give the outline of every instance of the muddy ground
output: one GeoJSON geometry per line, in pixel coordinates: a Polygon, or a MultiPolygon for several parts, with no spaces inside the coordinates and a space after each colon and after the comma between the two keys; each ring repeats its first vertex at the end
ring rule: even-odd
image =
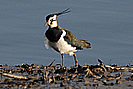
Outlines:
{"type": "Polygon", "coordinates": [[[0,88],[29,88],[33,89],[31,88],[53,89],[57,88],[56,89],[60,88],[65,89],[98,89],[102,88],[103,89],[108,88],[113,89],[111,88],[120,89],[118,88],[127,89],[132,89],[133,87],[133,65],[129,64],[129,65],[122,66],[112,65],[105,65],[99,58],[98,60],[99,64],[92,65],[88,65],[86,64],[83,66],[78,65],[78,67],[73,66],[69,67],[61,67],[61,65],[59,64],[54,64],[55,60],[47,66],[41,65],[41,66],[34,64],[25,64],[13,66],[7,65],[0,65],[0,88]]]}

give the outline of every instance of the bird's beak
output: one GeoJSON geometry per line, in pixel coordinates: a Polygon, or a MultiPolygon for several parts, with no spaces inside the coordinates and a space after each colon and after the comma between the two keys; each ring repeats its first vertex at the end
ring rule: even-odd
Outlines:
{"type": "Polygon", "coordinates": [[[46,22],[44,26],[47,26],[48,24],[48,22],[46,22]]]}

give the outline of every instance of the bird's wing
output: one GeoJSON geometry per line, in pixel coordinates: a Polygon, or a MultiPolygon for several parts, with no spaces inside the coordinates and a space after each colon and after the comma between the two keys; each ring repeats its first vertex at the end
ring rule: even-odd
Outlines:
{"type": "Polygon", "coordinates": [[[65,30],[66,34],[64,37],[65,41],[69,42],[67,43],[70,44],[74,47],[76,47],[76,49],[80,49],[80,50],[84,48],[84,47],[89,48],[91,48],[91,44],[90,43],[89,44],[87,40],[80,40],[72,33],[70,31],[63,29],[64,30],[65,30]]]}
{"type": "Polygon", "coordinates": [[[49,41],[45,35],[45,42],[44,40],[45,46],[48,50],[50,48],[49,41]]]}

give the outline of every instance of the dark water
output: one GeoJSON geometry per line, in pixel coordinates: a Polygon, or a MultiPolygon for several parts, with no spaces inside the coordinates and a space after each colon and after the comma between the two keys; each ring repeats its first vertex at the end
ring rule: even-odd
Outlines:
{"type": "MultiPolygon", "coordinates": [[[[98,58],[102,59],[106,64],[112,59],[110,63],[116,63],[120,65],[124,65],[129,63],[132,63],[133,59],[133,0],[78,0],[74,1],[70,0],[62,1],[64,0],[31,0],[33,1],[27,0],[1,0],[0,3],[0,64],[7,64],[14,65],[24,63],[31,63],[47,65],[56,58],[56,63],[61,63],[60,55],[52,50],[51,49],[47,50],[44,46],[44,33],[47,27],[43,27],[45,20],[45,16],[50,13],[57,12],[61,11],[69,7],[71,8],[71,13],[58,17],[59,24],[60,26],[69,30],[75,34],[78,38],[83,39],[89,40],[92,44],[93,49],[89,50],[85,49],[82,51],[76,52],[79,60],[79,64],[84,65],[84,63],[91,64],[93,63],[96,64],[98,58]]],[[[65,54],[65,66],[69,66],[73,65],[73,58],[65,54]]]]}

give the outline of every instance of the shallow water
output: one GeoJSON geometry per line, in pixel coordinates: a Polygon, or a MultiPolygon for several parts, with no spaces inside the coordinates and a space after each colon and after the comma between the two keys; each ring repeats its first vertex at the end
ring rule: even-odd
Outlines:
{"type": "MultiPolygon", "coordinates": [[[[79,60],[79,64],[84,65],[84,63],[91,64],[96,64],[98,58],[102,59],[106,64],[111,63],[115,63],[120,65],[124,65],[130,63],[132,63],[133,59],[133,39],[132,41],[133,35],[133,12],[132,8],[133,8],[132,0],[125,1],[117,0],[95,0],[83,1],[79,0],[75,1],[66,0],[68,1],[56,0],[50,0],[46,1],[40,0],[34,0],[30,1],[24,0],[23,1],[19,0],[1,0],[0,3],[0,41],[0,64],[7,64],[14,65],[24,63],[31,63],[47,65],[56,58],[56,63],[60,63],[61,59],[59,54],[50,49],[48,51],[44,46],[44,33],[47,28],[43,26],[45,22],[45,16],[50,13],[57,12],[61,11],[69,7],[71,8],[71,13],[58,17],[59,24],[60,26],[69,30],[75,34],[78,38],[88,40],[91,42],[93,48],[90,50],[85,49],[82,51],[76,52],[79,60]]],[[[73,65],[73,58],[65,54],[65,66],[69,66],[73,65]]]]}

